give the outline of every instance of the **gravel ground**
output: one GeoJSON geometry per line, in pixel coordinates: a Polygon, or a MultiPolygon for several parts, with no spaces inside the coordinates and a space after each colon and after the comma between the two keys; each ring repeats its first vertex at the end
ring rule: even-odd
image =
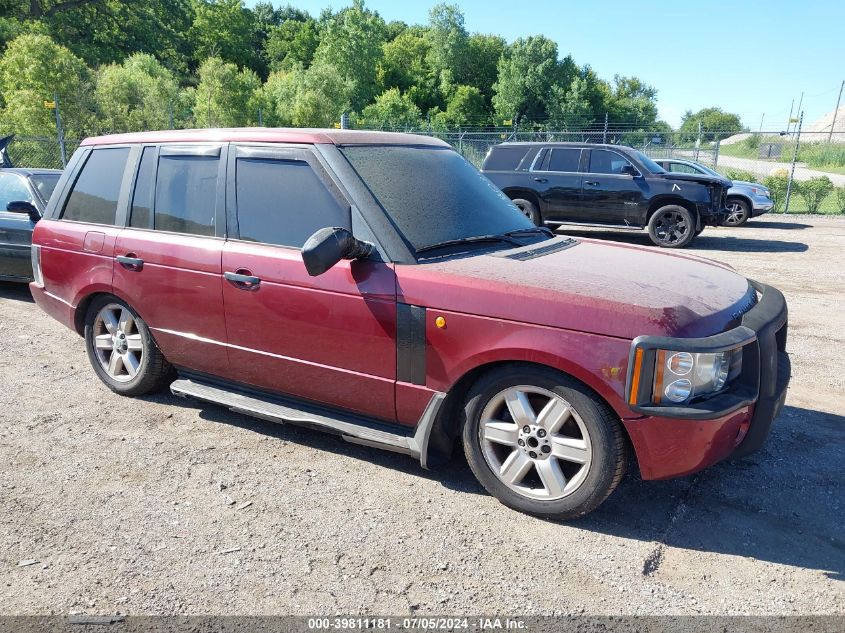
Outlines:
{"type": "MultiPolygon", "coordinates": [[[[480,489],[462,459],[432,473],[423,470],[409,458],[351,444],[317,432],[250,419],[213,406],[195,406],[166,394],[134,400],[114,395],[94,377],[79,337],[39,312],[24,286],[0,285],[0,614],[90,613],[169,614],[420,614],[509,613],[532,614],[845,614],[845,541],[842,528],[845,377],[843,297],[845,293],[845,219],[824,217],[764,217],[741,229],[708,229],[691,251],[731,263],[742,273],[783,289],[790,303],[790,340],[794,375],[786,407],[763,450],[745,461],[721,464],[695,476],[667,482],[643,482],[631,475],[599,510],[579,522],[564,524],[539,520],[506,509],[480,489]]],[[[611,238],[645,244],[645,234],[607,234],[611,238]]]]}

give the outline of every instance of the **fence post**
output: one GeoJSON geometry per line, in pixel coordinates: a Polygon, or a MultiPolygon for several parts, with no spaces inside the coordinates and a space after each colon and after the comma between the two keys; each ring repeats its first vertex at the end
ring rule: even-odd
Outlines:
{"type": "Polygon", "coordinates": [[[258,123],[259,127],[263,127],[263,111],[261,107],[259,107],[258,110],[258,123]]]}
{"type": "Polygon", "coordinates": [[[65,168],[67,164],[65,142],[61,120],[60,113],[60,105],[58,95],[59,94],[55,93],[54,94],[57,134],[63,168],[65,168]]]}
{"type": "Polygon", "coordinates": [[[840,87],[839,95],[837,99],[837,103],[833,113],[833,118],[828,138],[828,143],[832,142],[832,134],[833,134],[837,116],[841,100],[842,93],[845,86],[845,80],[843,80],[840,87]]]}
{"type": "Polygon", "coordinates": [[[695,161],[698,162],[701,143],[702,141],[702,122],[700,119],[698,122],[698,134],[695,147],[695,161]]]}
{"type": "Polygon", "coordinates": [[[714,161],[713,165],[715,169],[718,164],[718,163],[720,148],[721,139],[717,136],[714,154],[714,161]]]}
{"type": "Polygon", "coordinates": [[[607,112],[606,112],[605,116],[603,134],[603,144],[607,143],[608,126],[609,120],[609,116],[607,112]]]}
{"type": "Polygon", "coordinates": [[[169,119],[169,125],[170,129],[174,129],[174,119],[173,106],[172,101],[168,103],[169,119]]]}
{"type": "Polygon", "coordinates": [[[790,176],[788,181],[784,212],[785,214],[789,212],[789,206],[794,179],[795,165],[796,165],[803,119],[803,111],[800,111],[796,140],[794,147],[790,176]]]}

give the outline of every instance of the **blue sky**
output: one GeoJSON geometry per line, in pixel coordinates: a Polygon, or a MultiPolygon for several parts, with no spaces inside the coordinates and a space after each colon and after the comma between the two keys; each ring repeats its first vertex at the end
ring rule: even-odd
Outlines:
{"type": "MultiPolygon", "coordinates": [[[[554,1],[544,0],[450,0],[462,9],[468,31],[503,35],[509,42],[524,35],[542,34],[557,42],[561,56],[572,54],[578,64],[589,63],[603,78],[610,79],[615,73],[637,76],[657,88],[660,116],[675,127],[685,110],[717,106],[740,115],[745,125],[757,130],[764,114],[763,130],[785,129],[792,98],[797,106],[802,90],[806,124],[834,109],[840,84],[845,77],[845,3],[841,0],[764,1],[684,0],[648,2],[601,0],[554,1]]],[[[387,0],[367,0],[366,4],[387,20],[402,20],[410,24],[426,22],[428,10],[436,1],[394,2],[387,0]]],[[[351,4],[351,0],[273,0],[277,6],[289,3],[316,16],[326,6],[338,9],[351,4]]]]}

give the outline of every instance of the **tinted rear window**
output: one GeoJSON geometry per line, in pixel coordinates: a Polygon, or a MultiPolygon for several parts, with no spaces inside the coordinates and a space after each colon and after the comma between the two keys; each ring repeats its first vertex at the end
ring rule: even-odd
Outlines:
{"type": "Polygon", "coordinates": [[[530,148],[522,147],[512,147],[502,146],[492,148],[492,149],[483,166],[484,170],[515,170],[518,166],[530,148]]]}
{"type": "Polygon", "coordinates": [[[154,228],[158,230],[206,236],[215,236],[215,213],[216,191],[219,158],[203,156],[163,156],[159,157],[155,197],[154,228]]]}
{"type": "Polygon", "coordinates": [[[62,218],[68,220],[114,225],[117,207],[117,203],[124,171],[129,153],[129,148],[109,148],[107,149],[95,149],[91,153],[74,185],[65,207],[62,218]]]}
{"type": "Polygon", "coordinates": [[[258,242],[300,248],[316,230],[327,227],[341,227],[351,230],[350,208],[341,205],[326,187],[308,163],[303,161],[242,158],[237,160],[236,177],[237,212],[240,239],[258,242]]]}
{"type": "Polygon", "coordinates": [[[573,172],[578,172],[580,163],[581,149],[559,148],[553,148],[549,159],[548,166],[548,171],[573,172]]]}

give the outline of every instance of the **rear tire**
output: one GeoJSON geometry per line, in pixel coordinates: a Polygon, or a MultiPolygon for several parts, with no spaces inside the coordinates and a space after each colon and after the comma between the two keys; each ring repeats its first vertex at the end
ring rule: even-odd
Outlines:
{"type": "Polygon", "coordinates": [[[682,248],[690,244],[696,235],[697,219],[694,214],[684,207],[677,205],[666,205],[656,210],[649,220],[647,228],[650,239],[655,245],[666,248],[682,248]]]}
{"type": "Polygon", "coordinates": [[[538,207],[532,202],[528,200],[518,198],[511,201],[537,226],[543,226],[543,221],[541,213],[538,207]]]}
{"type": "Polygon", "coordinates": [[[480,379],[471,389],[466,400],[463,439],[465,454],[471,469],[484,488],[506,506],[536,516],[558,519],[574,519],[585,515],[597,507],[612,493],[624,475],[627,459],[625,440],[621,425],[613,411],[584,385],[565,375],[547,368],[510,365],[492,371],[480,379]]]}
{"type": "Polygon", "coordinates": [[[722,222],[723,226],[739,227],[745,224],[750,217],[751,211],[748,203],[743,200],[736,198],[732,198],[727,201],[727,209],[728,213],[722,222]]]}
{"type": "Polygon", "coordinates": [[[115,297],[103,296],[93,300],[86,311],[84,333],[89,360],[96,374],[110,389],[122,395],[137,396],[157,391],[168,385],[174,377],[174,371],[155,343],[146,324],[130,306],[115,297]]]}

